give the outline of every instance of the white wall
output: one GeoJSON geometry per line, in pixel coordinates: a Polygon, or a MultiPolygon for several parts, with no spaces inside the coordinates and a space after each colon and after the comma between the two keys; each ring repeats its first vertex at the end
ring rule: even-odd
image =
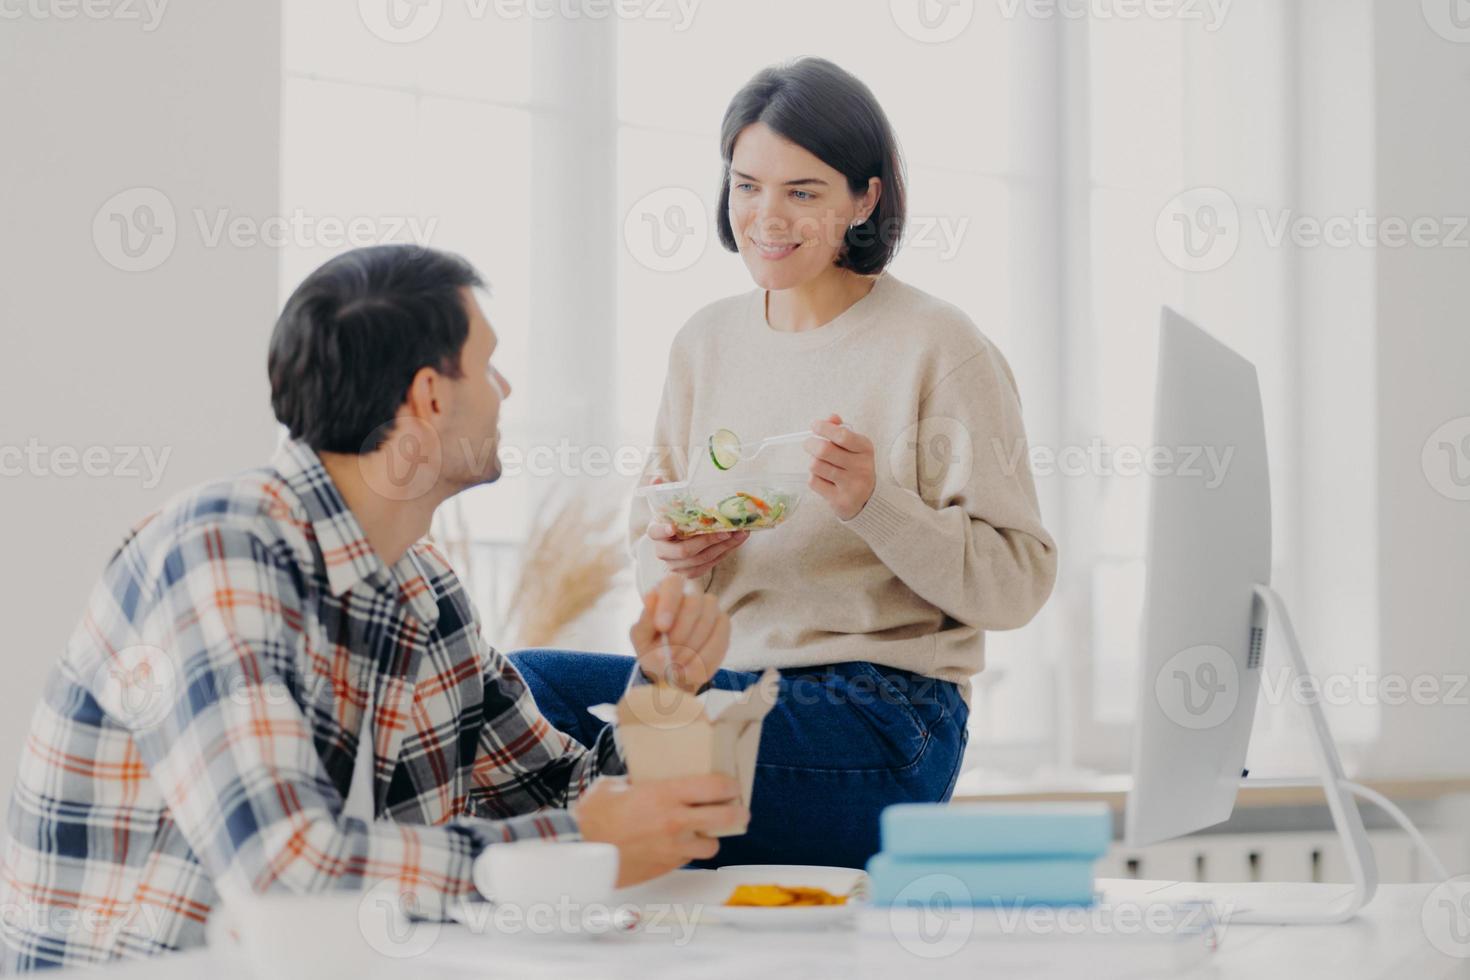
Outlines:
{"type": "MultiPolygon", "coordinates": [[[[1470,249],[1463,245],[1470,233],[1458,230],[1459,247],[1378,248],[1376,278],[1378,425],[1379,454],[1375,468],[1344,465],[1343,479],[1377,479],[1380,630],[1384,670],[1443,681],[1470,673],[1470,501],[1450,498],[1434,487],[1442,471],[1425,466],[1420,453],[1432,433],[1449,420],[1470,416],[1470,249]]],[[[1451,219],[1446,228],[1470,215],[1470,33],[1458,30],[1455,42],[1430,29],[1418,3],[1379,0],[1375,12],[1376,207],[1381,215],[1451,219]]],[[[1464,705],[1470,691],[1460,689],[1458,704],[1384,706],[1382,718],[1383,737],[1365,766],[1375,772],[1465,772],[1470,766],[1470,709],[1464,705]]]]}
{"type": "Polygon", "coordinates": [[[265,347],[277,308],[277,256],[272,248],[208,247],[197,228],[194,209],[262,220],[278,208],[280,49],[278,12],[271,3],[167,4],[152,30],[149,20],[41,19],[27,12],[0,28],[0,91],[4,91],[0,183],[0,447],[95,448],[91,468],[108,476],[71,475],[66,457],[17,462],[13,451],[0,458],[7,475],[0,477],[0,665],[0,785],[8,790],[38,690],[80,613],[87,591],[124,530],[180,488],[266,460],[276,440],[265,374],[265,347]],[[117,229],[104,214],[99,246],[93,235],[94,216],[113,195],[141,185],[163,191],[174,209],[176,236],[171,253],[160,237],[144,257],[168,256],[151,271],[124,272],[107,262],[104,251],[116,257],[117,229]],[[160,482],[129,475],[117,445],[169,452],[160,482]]]}

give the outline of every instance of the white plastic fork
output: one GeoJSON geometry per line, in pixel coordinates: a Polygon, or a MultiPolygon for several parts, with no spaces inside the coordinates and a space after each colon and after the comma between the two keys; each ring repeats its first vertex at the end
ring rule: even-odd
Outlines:
{"type": "MultiPolygon", "coordinates": [[[[740,443],[740,456],[730,469],[755,459],[765,450],[779,446],[799,443],[813,437],[826,439],[809,430],[768,437],[756,444],[754,451],[747,455],[745,451],[746,443],[740,443]]],[[[703,469],[708,452],[697,454],[689,478],[691,483],[698,470],[703,469]]],[[[844,422],[841,428],[850,428],[844,422]]]]}

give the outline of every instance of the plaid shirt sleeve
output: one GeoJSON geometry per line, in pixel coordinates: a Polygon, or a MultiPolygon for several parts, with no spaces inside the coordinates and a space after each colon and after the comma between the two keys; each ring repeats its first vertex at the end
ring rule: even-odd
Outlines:
{"type": "Polygon", "coordinates": [[[424,914],[442,914],[446,900],[470,892],[472,859],[485,845],[527,837],[576,838],[577,823],[563,808],[601,771],[621,768],[609,734],[590,752],[546,723],[505,657],[492,650],[486,658],[484,714],[473,772],[470,813],[434,827],[340,818],[341,796],[324,770],[308,722],[292,692],[296,647],[305,612],[294,568],[247,528],[223,524],[183,532],[161,566],[156,611],[167,661],[155,665],[170,682],[167,703],[134,733],[140,753],[186,840],[227,900],[231,892],[355,890],[382,879],[396,879],[424,914]]]}
{"type": "MultiPolygon", "coordinates": [[[[590,750],[555,728],[543,717],[522,677],[504,655],[490,647],[485,678],[486,721],[483,725],[472,774],[471,809],[478,816],[511,820],[513,814],[564,806],[576,800],[599,774],[623,774],[626,770],[611,727],[605,727],[590,750]]],[[[561,820],[568,817],[563,810],[543,814],[546,819],[561,820]]]]}

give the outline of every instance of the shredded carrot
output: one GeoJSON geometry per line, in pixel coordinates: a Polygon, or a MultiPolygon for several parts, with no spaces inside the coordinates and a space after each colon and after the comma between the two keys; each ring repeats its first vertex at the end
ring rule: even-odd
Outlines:
{"type": "Polygon", "coordinates": [[[768,513],[770,509],[769,505],[763,500],[748,493],[740,492],[738,495],[747,499],[753,503],[762,514],[768,513]]]}

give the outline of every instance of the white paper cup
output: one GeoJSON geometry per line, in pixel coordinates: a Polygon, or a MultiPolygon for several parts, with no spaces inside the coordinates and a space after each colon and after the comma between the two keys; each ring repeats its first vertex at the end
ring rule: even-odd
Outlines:
{"type": "Polygon", "coordinates": [[[473,863],[473,880],[481,895],[499,905],[528,909],[534,906],[564,907],[568,905],[585,907],[591,904],[607,902],[615,888],[619,864],[617,848],[610,843],[528,841],[489,845],[473,863]]]}

